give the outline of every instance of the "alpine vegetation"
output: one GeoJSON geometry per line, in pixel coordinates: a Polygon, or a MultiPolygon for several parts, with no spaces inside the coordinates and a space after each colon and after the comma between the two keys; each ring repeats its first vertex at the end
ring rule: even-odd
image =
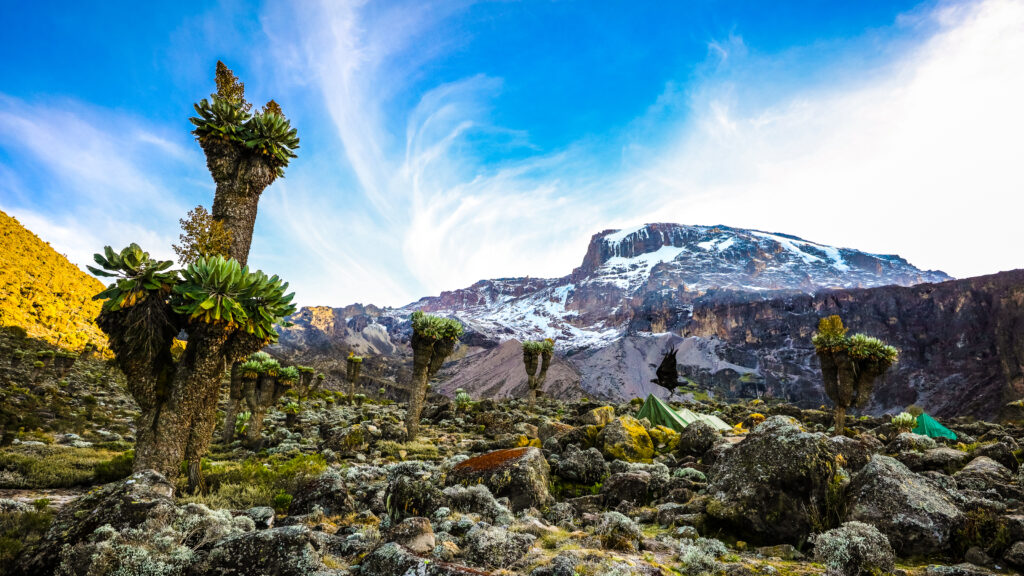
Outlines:
{"type": "Polygon", "coordinates": [[[363,361],[362,357],[350,352],[346,359],[346,376],[349,386],[348,401],[350,404],[354,402],[355,390],[356,384],[360,376],[363,361]]]}
{"type": "Polygon", "coordinates": [[[528,403],[530,407],[534,407],[538,392],[544,383],[553,353],[554,347],[552,338],[539,341],[528,341],[523,343],[523,360],[528,379],[528,403]]]}
{"type": "Polygon", "coordinates": [[[811,338],[821,365],[825,392],[835,405],[835,434],[843,434],[846,412],[851,406],[864,407],[870,401],[875,380],[882,375],[897,361],[899,351],[876,338],[860,334],[846,337],[847,330],[838,314],[820,320],[817,333],[811,338]]]}
{"type": "Polygon", "coordinates": [[[418,434],[420,417],[425,399],[429,380],[434,376],[454,349],[463,332],[463,326],[457,320],[425,314],[421,311],[414,311],[411,316],[412,328],[413,332],[411,342],[414,356],[408,408],[406,419],[406,429],[408,442],[414,440],[418,434]]]}

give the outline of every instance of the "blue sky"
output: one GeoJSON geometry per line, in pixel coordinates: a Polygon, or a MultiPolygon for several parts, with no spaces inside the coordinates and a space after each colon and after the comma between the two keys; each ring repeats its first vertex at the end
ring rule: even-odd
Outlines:
{"type": "Polygon", "coordinates": [[[581,261],[589,236],[602,230],[652,221],[730,225],[791,233],[814,241],[902,255],[921,268],[938,268],[960,277],[1024,267],[1018,229],[1023,203],[1024,2],[1005,0],[977,2],[418,2],[116,3],[11,3],[3,9],[10,24],[0,42],[0,206],[81,266],[97,248],[136,241],[155,254],[171,258],[180,218],[195,204],[211,205],[213,186],[187,121],[192,103],[213,91],[213,66],[221,58],[245,81],[250,101],[279,101],[303,138],[298,158],[263,197],[249,264],[290,279],[301,303],[339,305],[356,301],[396,305],[494,276],[563,276],[581,261]]]}

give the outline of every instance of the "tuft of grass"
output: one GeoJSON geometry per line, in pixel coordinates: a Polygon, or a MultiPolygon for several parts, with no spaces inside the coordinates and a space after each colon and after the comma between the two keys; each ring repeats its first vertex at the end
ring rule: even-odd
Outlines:
{"type": "Polygon", "coordinates": [[[96,465],[109,461],[120,454],[108,450],[89,448],[77,448],[57,446],[20,446],[0,450],[0,488],[64,488],[87,485],[95,482],[96,465]]]}
{"type": "Polygon", "coordinates": [[[295,456],[291,458],[275,455],[268,458],[253,458],[240,462],[234,461],[210,462],[209,470],[203,473],[209,488],[207,494],[183,496],[179,501],[201,503],[213,508],[243,509],[255,506],[270,506],[279,508],[277,498],[282,492],[289,496],[295,492],[304,480],[320,475],[327,467],[324,457],[318,454],[295,456]]]}

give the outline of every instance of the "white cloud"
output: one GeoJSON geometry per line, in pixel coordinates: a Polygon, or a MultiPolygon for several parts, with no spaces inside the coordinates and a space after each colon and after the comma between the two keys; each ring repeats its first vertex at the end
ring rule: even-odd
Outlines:
{"type": "Polygon", "coordinates": [[[134,119],[72,101],[53,103],[29,103],[0,94],[0,143],[9,157],[9,164],[1,171],[8,174],[39,173],[39,178],[11,177],[0,179],[0,208],[19,219],[23,224],[81,267],[92,262],[92,254],[106,245],[118,247],[137,242],[156,256],[167,259],[173,256],[170,246],[178,219],[186,210],[185,198],[171,184],[182,175],[181,163],[202,165],[195,155],[134,119]]]}
{"type": "MultiPolygon", "coordinates": [[[[819,241],[882,252],[897,252],[921,267],[941,269],[960,277],[1024,267],[1024,255],[1019,249],[1018,217],[1024,210],[1024,172],[1022,168],[1024,122],[1024,3],[994,0],[975,5],[947,4],[909,24],[937,26],[932,34],[881,69],[835,71],[830,84],[797,91],[781,101],[753,107],[719,95],[738,82],[734,77],[724,86],[711,79],[693,103],[697,116],[695,127],[680,134],[676,145],[645,171],[627,178],[649,197],[663,197],[666,188],[677,198],[662,209],[638,214],[638,219],[671,219],[703,223],[723,223],[788,232],[819,241]]],[[[755,92],[760,77],[743,78],[755,92]]]]}
{"type": "Polygon", "coordinates": [[[396,304],[486,278],[514,275],[562,276],[580,262],[589,235],[606,228],[646,221],[726,224],[794,233],[819,241],[879,252],[898,252],[918,265],[964,276],[1024,266],[1014,246],[1024,181],[1018,168],[1024,106],[1024,5],[994,0],[975,5],[951,4],[903,15],[887,33],[828,47],[829,59],[848,67],[817,74],[813,83],[786,77],[788,64],[803,70],[822,47],[794,48],[781,55],[760,55],[737,34],[709,43],[708,64],[686,91],[673,79],[651,108],[650,119],[638,118],[622,136],[585,141],[555,153],[496,163],[479,159],[476,146],[498,145],[498,134],[512,134],[510,149],[529,147],[529,134],[491,125],[489,106],[502,87],[500,79],[478,76],[424,90],[416,105],[403,111],[399,96],[418,89],[422,66],[449,48],[423,39],[440,37],[448,14],[431,10],[368,12],[364,6],[325,4],[298,19],[305,34],[304,53],[345,150],[339,161],[353,170],[359,189],[344,201],[311,197],[287,204],[292,236],[326,268],[344,269],[316,297],[335,304],[355,299],[396,304]],[[617,146],[622,146],[622,164],[599,161],[617,146]],[[336,225],[324,225],[328,213],[336,225]]]}

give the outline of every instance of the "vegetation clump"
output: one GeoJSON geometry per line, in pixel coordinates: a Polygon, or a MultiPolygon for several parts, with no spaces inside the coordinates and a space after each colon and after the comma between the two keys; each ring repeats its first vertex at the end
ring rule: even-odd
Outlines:
{"type": "Polygon", "coordinates": [[[363,359],[361,356],[357,356],[354,352],[350,352],[346,359],[346,378],[349,384],[348,401],[351,404],[355,402],[355,388],[361,373],[363,359]]]}
{"type": "Polygon", "coordinates": [[[527,341],[522,344],[524,365],[527,373],[528,381],[528,403],[531,408],[535,405],[538,392],[545,382],[548,369],[553,355],[554,343],[552,339],[546,339],[541,341],[527,341]]]}
{"type": "Polygon", "coordinates": [[[454,349],[463,332],[463,326],[457,320],[428,315],[420,311],[414,311],[411,318],[413,332],[411,341],[414,357],[409,400],[406,418],[407,441],[414,441],[418,433],[420,416],[425,399],[429,380],[434,376],[454,349]]]}
{"type": "Polygon", "coordinates": [[[839,316],[833,315],[820,320],[817,333],[811,338],[820,362],[826,393],[835,405],[835,433],[842,434],[845,427],[846,412],[851,406],[864,407],[870,400],[875,380],[886,372],[898,359],[898,350],[876,338],[860,334],[847,337],[847,330],[839,316]]]}

